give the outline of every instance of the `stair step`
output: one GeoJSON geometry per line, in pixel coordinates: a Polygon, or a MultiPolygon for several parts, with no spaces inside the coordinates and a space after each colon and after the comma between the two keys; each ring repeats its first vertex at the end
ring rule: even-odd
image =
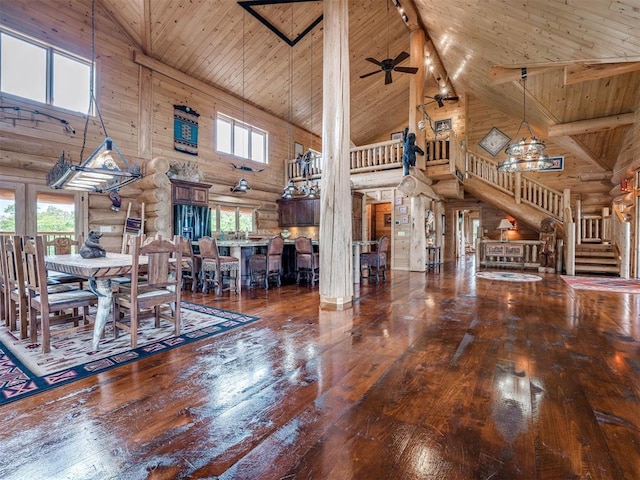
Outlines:
{"type": "Polygon", "coordinates": [[[617,256],[616,252],[610,251],[612,252],[594,252],[596,251],[589,252],[585,251],[581,252],[576,251],[575,256],[577,258],[581,257],[604,258],[616,258],[617,256]]]}
{"type": "Polygon", "coordinates": [[[581,265],[575,264],[575,271],[584,273],[588,272],[593,273],[619,273],[619,268],[616,266],[605,266],[585,265],[581,265]]]}
{"type": "Polygon", "coordinates": [[[580,264],[584,265],[588,264],[597,265],[618,265],[618,259],[600,258],[588,258],[584,257],[580,258],[576,257],[575,260],[575,264],[580,264]]]}

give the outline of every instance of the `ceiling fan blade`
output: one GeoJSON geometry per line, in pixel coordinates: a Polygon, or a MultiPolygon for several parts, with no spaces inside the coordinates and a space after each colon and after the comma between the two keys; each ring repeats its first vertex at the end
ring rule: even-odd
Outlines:
{"type": "Polygon", "coordinates": [[[392,76],[391,71],[386,71],[385,74],[385,85],[391,84],[392,82],[392,76]]]}
{"type": "Polygon", "coordinates": [[[439,108],[444,107],[444,103],[442,98],[437,98],[436,100],[439,108]]]}
{"type": "Polygon", "coordinates": [[[396,59],[393,59],[392,63],[394,67],[403,61],[410,57],[409,53],[403,51],[394,58],[396,59]]]}
{"type": "Polygon", "coordinates": [[[382,66],[382,63],[379,61],[371,57],[367,57],[366,60],[379,66],[382,66]]]}
{"type": "Polygon", "coordinates": [[[458,96],[455,96],[451,97],[447,97],[442,100],[454,101],[458,101],[459,99],[459,97],[458,96]]]}
{"type": "Polygon", "coordinates": [[[418,69],[417,67],[396,67],[392,70],[404,73],[414,74],[417,73],[418,69]]]}
{"type": "Polygon", "coordinates": [[[378,70],[371,72],[360,76],[361,79],[375,74],[380,73],[383,71],[381,70],[378,70]]]}

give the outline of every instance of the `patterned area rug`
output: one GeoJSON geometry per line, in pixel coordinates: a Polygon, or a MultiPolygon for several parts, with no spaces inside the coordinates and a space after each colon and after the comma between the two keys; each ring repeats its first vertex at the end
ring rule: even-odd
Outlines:
{"type": "Polygon", "coordinates": [[[562,279],[573,288],[579,290],[584,290],[603,291],[610,292],[640,294],[640,280],[625,279],[614,277],[599,277],[577,276],[562,276],[562,279]]]}
{"type": "Polygon", "coordinates": [[[542,280],[542,277],[536,275],[520,273],[506,272],[486,272],[477,272],[476,277],[494,280],[516,282],[534,282],[542,280]]]}
{"type": "Polygon", "coordinates": [[[188,302],[181,302],[182,334],[177,337],[173,335],[173,327],[162,321],[161,328],[155,328],[153,318],[141,321],[138,339],[138,348],[130,349],[130,336],[124,332],[117,339],[113,337],[112,326],[108,324],[98,352],[90,352],[93,332],[91,328],[80,332],[61,333],[51,337],[51,352],[43,355],[40,343],[34,344],[28,340],[21,340],[5,327],[0,327],[0,405],[92,375],[170,349],[204,338],[220,334],[237,327],[257,321],[258,317],[241,314],[188,302]]]}

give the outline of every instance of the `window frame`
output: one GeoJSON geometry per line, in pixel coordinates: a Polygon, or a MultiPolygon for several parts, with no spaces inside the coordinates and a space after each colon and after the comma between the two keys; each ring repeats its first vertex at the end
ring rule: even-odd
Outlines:
{"type": "MultiPolygon", "coordinates": [[[[250,206],[242,206],[220,203],[210,205],[211,211],[211,223],[212,233],[221,233],[220,225],[221,209],[234,211],[235,222],[235,228],[234,232],[243,233],[243,231],[239,230],[240,224],[241,210],[251,210],[251,217],[252,229],[247,233],[252,234],[257,233],[256,214],[258,207],[250,206]]],[[[229,233],[229,231],[225,229],[225,233],[229,233]]]]}
{"type": "Polygon", "coordinates": [[[228,115],[218,112],[216,115],[216,126],[215,148],[217,153],[226,155],[230,155],[240,159],[255,162],[259,164],[268,164],[268,141],[269,135],[268,131],[240,120],[234,118],[228,115]],[[218,133],[220,130],[218,127],[218,121],[224,121],[230,125],[230,139],[229,137],[230,152],[219,149],[219,137],[218,133]],[[237,154],[235,147],[235,135],[236,127],[246,129],[246,144],[243,146],[247,153],[247,156],[237,154]],[[262,136],[263,160],[253,158],[253,140],[254,135],[262,136]]]}
{"type": "Polygon", "coordinates": [[[28,97],[2,90],[3,86],[0,82],[0,95],[4,95],[23,100],[51,107],[56,109],[85,114],[94,115],[94,103],[88,98],[88,106],[83,111],[55,103],[54,92],[55,88],[54,81],[54,71],[56,62],[54,60],[56,55],[81,65],[89,69],[88,81],[90,82],[87,89],[90,91],[91,83],[91,75],[93,71],[93,83],[96,84],[96,70],[90,60],[78,55],[38,40],[16,31],[0,26],[0,52],[2,44],[2,35],[6,35],[18,41],[43,49],[45,53],[45,58],[44,79],[42,79],[45,89],[45,97],[44,102],[38,99],[28,97]]]}

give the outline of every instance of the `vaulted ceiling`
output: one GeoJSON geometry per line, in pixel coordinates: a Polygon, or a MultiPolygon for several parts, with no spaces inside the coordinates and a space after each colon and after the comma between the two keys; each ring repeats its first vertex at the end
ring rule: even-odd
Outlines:
{"type": "MultiPolygon", "coordinates": [[[[406,124],[409,112],[416,105],[409,105],[410,74],[393,72],[393,83],[385,85],[383,73],[359,77],[380,68],[365,59],[369,56],[382,61],[410,48],[410,27],[424,29],[429,43],[434,46],[444,68],[425,77],[425,94],[433,96],[437,91],[437,78],[448,80],[460,97],[471,99],[519,120],[523,114],[523,90],[519,80],[521,67],[528,67],[527,121],[546,135],[555,126],[569,124],[569,130],[558,136],[558,143],[575,150],[604,169],[612,168],[616,153],[610,146],[619,144],[630,117],[581,126],[575,122],[634,113],[640,102],[640,13],[637,0],[585,2],[580,0],[486,0],[481,2],[429,0],[350,0],[351,137],[356,146],[382,139],[406,124]],[[405,24],[395,3],[402,3],[409,21],[405,24]]],[[[264,25],[271,24],[290,40],[298,37],[323,11],[322,1],[275,2],[252,6],[264,23],[234,0],[99,0],[99,5],[106,10],[129,37],[134,47],[147,55],[200,80],[216,86],[316,134],[321,135],[323,27],[322,21],[292,46],[264,25]]],[[[423,59],[410,58],[400,65],[410,67],[423,59]]]]}

